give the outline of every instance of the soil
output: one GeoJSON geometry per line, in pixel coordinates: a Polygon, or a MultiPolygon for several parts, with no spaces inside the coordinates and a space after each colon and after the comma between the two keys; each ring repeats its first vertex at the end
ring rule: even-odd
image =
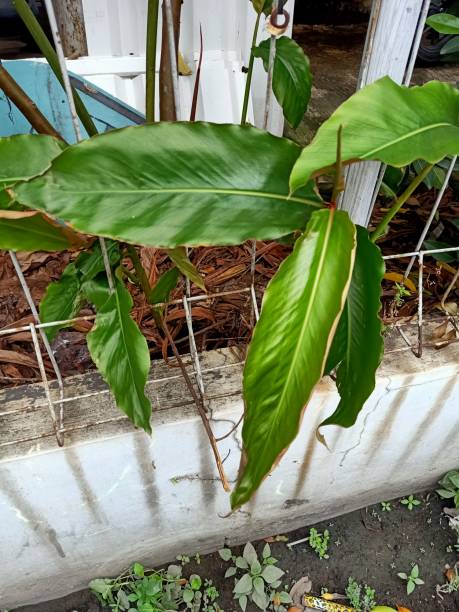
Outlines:
{"type": "MultiPolygon", "coordinates": [[[[312,580],[312,594],[320,595],[322,587],[333,593],[343,593],[350,575],[360,583],[365,583],[375,589],[377,603],[394,606],[401,605],[413,612],[453,612],[459,610],[459,593],[444,595],[442,600],[436,593],[436,585],[446,583],[444,573],[446,564],[453,566],[459,557],[453,552],[447,552],[447,547],[454,543],[454,535],[442,510],[444,504],[434,492],[415,496],[423,503],[410,511],[397,500],[391,503],[392,511],[384,512],[379,504],[315,525],[319,532],[330,530],[329,560],[321,560],[305,543],[289,548],[284,541],[271,543],[272,553],[278,560],[278,566],[286,572],[286,583],[290,585],[305,575],[312,580]],[[417,587],[412,595],[406,595],[406,583],[396,576],[398,572],[409,573],[414,562],[418,564],[421,577],[426,584],[417,587]]],[[[200,564],[193,561],[185,566],[184,575],[198,573],[201,577],[212,579],[220,592],[219,605],[227,612],[237,610],[232,594],[233,580],[223,578],[227,564],[221,560],[218,553],[202,556],[200,564]]],[[[33,606],[19,608],[16,612],[98,612],[102,610],[89,591],[82,591],[66,598],[33,606]]],[[[309,527],[288,534],[289,541],[293,542],[308,535],[309,527]]],[[[255,544],[260,553],[264,542],[255,544]]],[[[253,612],[258,609],[253,606],[249,608],[253,612]]]]}

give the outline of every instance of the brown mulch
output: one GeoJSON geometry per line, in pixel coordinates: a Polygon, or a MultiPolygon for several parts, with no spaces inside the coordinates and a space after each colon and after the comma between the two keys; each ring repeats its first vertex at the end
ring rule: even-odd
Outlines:
{"type": "MultiPolygon", "coordinates": [[[[253,326],[253,315],[250,293],[242,292],[191,303],[191,308],[198,351],[248,343],[253,326]]],[[[209,295],[248,287],[250,282],[251,244],[247,243],[238,247],[202,248],[191,251],[191,258],[204,278],[209,295]]],[[[29,331],[0,336],[0,386],[9,386],[41,380],[29,331]]],[[[411,199],[392,226],[389,234],[379,242],[385,254],[407,252],[413,249],[429,214],[435,194],[433,190],[421,193],[411,199]]],[[[0,251],[0,329],[19,327],[34,321],[7,253],[0,251]]],[[[49,282],[57,280],[65,267],[76,254],[35,252],[17,254],[34,300],[37,306],[49,282]]],[[[92,321],[82,321],[60,332],[52,346],[64,376],[81,373],[93,367],[86,345],[85,336],[92,326],[92,321]]],[[[457,265],[440,263],[431,258],[426,258],[424,269],[424,297],[425,311],[440,317],[445,316],[439,309],[439,303],[455,272],[457,265]]],[[[136,286],[131,283],[130,287],[134,302],[133,316],[148,340],[152,359],[171,354],[167,343],[159,332],[143,296],[136,286]]],[[[259,303],[265,286],[290,251],[290,247],[273,242],[266,243],[258,242],[255,283],[259,303]]],[[[417,313],[417,292],[404,296],[401,303],[396,301],[397,288],[394,281],[386,280],[383,285],[383,316],[386,322],[397,320],[409,320],[417,313]]],[[[188,335],[183,304],[171,304],[166,310],[166,321],[180,351],[184,353],[189,351],[188,335]]],[[[152,285],[171,264],[164,250],[141,249],[141,257],[152,285]]],[[[459,216],[459,203],[453,200],[453,192],[448,190],[431,230],[459,216]]],[[[403,274],[409,259],[387,261],[387,271],[403,274]]],[[[384,213],[386,202],[379,202],[372,217],[372,226],[376,225],[384,213]]],[[[183,279],[171,296],[172,300],[181,300],[185,289],[183,279]]],[[[459,302],[459,287],[455,287],[447,301],[452,304],[459,302]]],[[[45,357],[44,362],[49,379],[55,377],[49,360],[45,357]]],[[[416,264],[410,275],[410,280],[417,285],[418,271],[416,264]]],[[[202,295],[200,288],[192,287],[192,295],[202,295]]],[[[92,311],[87,307],[81,315],[92,315],[92,311]]]]}

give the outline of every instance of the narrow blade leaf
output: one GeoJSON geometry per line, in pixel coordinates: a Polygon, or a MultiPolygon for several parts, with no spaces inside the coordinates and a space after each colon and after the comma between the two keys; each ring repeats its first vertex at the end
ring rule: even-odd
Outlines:
{"type": "Polygon", "coordinates": [[[275,238],[305,227],[311,211],[320,206],[320,200],[310,187],[289,199],[288,178],[301,149],[289,140],[275,137],[255,128],[226,125],[196,123],[159,123],[113,131],[67,148],[44,175],[15,187],[15,193],[19,200],[31,208],[47,211],[51,216],[65,220],[78,230],[143,245],[170,248],[183,245],[239,244],[247,239],[264,239],[275,238]]]}
{"type": "Polygon", "coordinates": [[[370,240],[367,229],[357,226],[357,246],[355,262],[350,286],[346,302],[332,346],[330,354],[339,354],[337,361],[341,361],[336,370],[336,382],[341,399],[335,412],[321,424],[321,426],[333,424],[348,428],[354,424],[360,411],[375,387],[376,371],[381,361],[383,350],[382,323],[379,315],[380,307],[381,285],[385,268],[380,249],[370,240]]]}
{"type": "Polygon", "coordinates": [[[246,407],[243,431],[244,459],[241,465],[239,479],[231,500],[234,509],[247,501],[295,437],[299,428],[303,411],[308,402],[314,387],[322,376],[331,340],[344,304],[352,272],[355,247],[355,227],[345,212],[328,209],[314,213],[303,236],[298,239],[293,252],[282,264],[266,290],[261,315],[248,351],[243,382],[246,407]]]}
{"type": "Polygon", "coordinates": [[[169,299],[171,293],[175,288],[180,275],[178,268],[174,267],[163,274],[152,289],[149,299],[150,304],[166,303],[169,299]]]}
{"type": "Polygon", "coordinates": [[[417,159],[422,159],[430,163],[436,163],[446,156],[459,153],[459,90],[452,86],[438,81],[432,81],[422,86],[409,88],[398,85],[387,76],[359,91],[342,104],[321,126],[311,144],[304,149],[293,170],[290,181],[292,192],[308,182],[310,178],[323,172],[332,167],[336,154],[336,137],[339,127],[343,126],[342,160],[345,165],[359,160],[377,160],[398,167],[405,166],[417,159]]]}
{"type": "MultiPolygon", "coordinates": [[[[284,116],[293,128],[298,127],[307,109],[311,95],[312,77],[309,60],[300,46],[289,37],[283,36],[276,41],[276,53],[273,74],[273,90],[276,98],[283,110],[284,116]]],[[[252,50],[254,56],[262,58],[264,67],[267,72],[269,65],[270,39],[263,41],[260,45],[252,50]]]]}
{"type": "Polygon", "coordinates": [[[150,419],[151,413],[151,405],[144,391],[150,367],[150,358],[147,342],[130,315],[133,302],[129,292],[119,280],[116,281],[115,290],[111,296],[105,281],[97,283],[95,278],[85,286],[88,299],[96,305],[97,315],[93,329],[87,336],[87,343],[92,359],[113,393],[118,406],[131,420],[135,425],[144,429],[147,433],[151,433],[150,419]],[[102,297],[105,292],[106,299],[104,304],[102,297]]]}
{"type": "Polygon", "coordinates": [[[177,247],[168,251],[168,255],[182,273],[192,282],[205,291],[206,289],[204,281],[196,268],[187,255],[185,247],[177,247]]]}

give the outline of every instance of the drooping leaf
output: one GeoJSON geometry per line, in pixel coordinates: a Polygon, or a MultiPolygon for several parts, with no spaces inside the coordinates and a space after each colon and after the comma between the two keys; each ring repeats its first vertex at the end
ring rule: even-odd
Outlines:
{"type": "MultiPolygon", "coordinates": [[[[298,127],[307,109],[311,95],[312,77],[309,60],[300,46],[289,37],[284,36],[277,39],[273,75],[273,91],[277,100],[282,108],[285,117],[293,128],[298,127]]],[[[270,39],[263,41],[260,45],[252,50],[255,57],[262,58],[265,70],[269,70],[270,39]]]]}
{"type": "Polygon", "coordinates": [[[444,34],[455,34],[459,35],[459,17],[446,13],[442,13],[440,14],[436,14],[431,16],[426,20],[426,24],[438,32],[444,34]]]}
{"type": "Polygon", "coordinates": [[[324,172],[334,164],[336,155],[336,137],[339,127],[343,127],[342,158],[344,165],[359,160],[378,160],[393,166],[400,167],[407,165],[417,159],[422,159],[430,163],[436,163],[449,154],[459,154],[459,90],[445,83],[433,81],[422,86],[409,88],[398,85],[387,76],[362,89],[345,101],[321,126],[311,144],[304,149],[292,172],[290,185],[293,192],[309,181],[311,177],[324,172]]]}
{"type": "Polygon", "coordinates": [[[77,230],[143,245],[171,248],[182,245],[238,244],[247,239],[270,239],[304,228],[312,210],[321,206],[311,187],[288,198],[288,177],[301,149],[289,140],[275,137],[255,128],[197,123],[159,123],[113,131],[68,148],[55,161],[49,171],[33,180],[16,186],[15,192],[22,203],[69,222],[77,230]]]}
{"type": "Polygon", "coordinates": [[[25,180],[43,173],[50,165],[51,161],[61,153],[66,145],[62,142],[50,136],[49,135],[17,135],[9,137],[0,138],[0,188],[9,186],[19,181],[25,180]]]}
{"type": "MultiPolygon", "coordinates": [[[[40,321],[44,323],[67,320],[76,317],[79,313],[83,303],[84,299],[81,293],[81,283],[79,274],[75,263],[70,263],[66,268],[58,281],[50,283],[40,303],[40,321]]],[[[44,328],[46,334],[50,342],[54,340],[59,330],[66,326],[65,324],[44,328]]]]}
{"type": "Polygon", "coordinates": [[[151,433],[150,419],[151,413],[151,405],[144,391],[150,367],[150,358],[147,342],[130,315],[133,302],[129,293],[121,281],[116,279],[115,290],[111,295],[105,280],[94,279],[85,284],[85,292],[88,300],[95,304],[97,313],[94,327],[87,336],[87,343],[92,358],[98,369],[110,388],[120,409],[125,412],[135,425],[144,429],[147,433],[151,433]]]}
{"type": "Polygon", "coordinates": [[[352,272],[355,247],[355,228],[345,212],[329,209],[314,212],[303,236],[297,240],[293,253],[284,261],[266,289],[260,319],[256,326],[248,352],[243,381],[246,408],[243,431],[244,459],[241,464],[239,479],[231,499],[233,509],[246,502],[297,434],[304,408],[308,402],[314,387],[322,376],[330,344],[343,307],[352,272]]]}
{"type": "Polygon", "coordinates": [[[251,0],[253,6],[257,14],[265,13],[265,15],[269,15],[272,9],[272,6],[273,0],[251,0]]]}
{"type": "MultiPolygon", "coordinates": [[[[383,349],[382,324],[379,314],[380,308],[381,285],[385,268],[380,249],[370,240],[367,229],[357,226],[357,245],[355,262],[346,303],[337,329],[342,331],[336,334],[332,345],[341,343],[337,350],[343,357],[336,369],[336,382],[341,399],[337,408],[333,414],[321,423],[320,427],[331,424],[349,427],[354,424],[360,411],[375,387],[376,371],[381,361],[383,349]]],[[[332,348],[331,353],[336,349],[332,348]]]]}
{"type": "Polygon", "coordinates": [[[56,224],[50,222],[40,214],[35,216],[18,219],[10,219],[0,218],[0,249],[6,250],[37,251],[60,251],[69,249],[75,246],[70,239],[70,233],[65,231],[65,227],[60,227],[56,224]]]}
{"type": "Polygon", "coordinates": [[[174,249],[168,250],[168,255],[182,273],[192,282],[205,291],[206,290],[205,283],[198,271],[187,255],[185,247],[177,247],[174,249]]]}

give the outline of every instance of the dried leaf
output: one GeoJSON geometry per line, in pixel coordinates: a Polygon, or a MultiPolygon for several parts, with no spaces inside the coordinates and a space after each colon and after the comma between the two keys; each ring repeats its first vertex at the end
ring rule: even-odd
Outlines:
{"type": "Polygon", "coordinates": [[[395,272],[388,272],[384,274],[384,279],[404,285],[407,289],[416,294],[417,289],[414,283],[409,278],[405,278],[403,274],[395,272]]]}

